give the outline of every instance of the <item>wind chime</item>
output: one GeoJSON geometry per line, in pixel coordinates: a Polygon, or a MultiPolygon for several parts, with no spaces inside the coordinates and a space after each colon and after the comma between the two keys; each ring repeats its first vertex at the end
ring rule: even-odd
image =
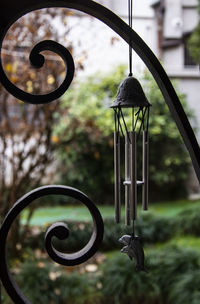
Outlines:
{"type": "MultiPolygon", "coordinates": [[[[148,175],[149,167],[148,163],[149,159],[149,135],[148,137],[150,104],[147,99],[138,80],[132,76],[132,50],[129,46],[129,75],[119,86],[116,99],[111,106],[114,110],[115,121],[114,144],[114,164],[115,186],[115,217],[116,223],[120,223],[121,219],[121,150],[121,139],[122,137],[125,144],[125,178],[123,185],[125,188],[125,225],[132,225],[133,229],[132,235],[124,235],[118,240],[125,245],[120,252],[127,253],[130,259],[135,258],[136,262],[136,270],[141,270],[145,271],[144,260],[144,253],[140,239],[135,233],[134,225],[137,217],[138,191],[142,187],[142,206],[143,210],[148,210],[148,175]],[[140,140],[142,141],[142,180],[137,180],[137,147],[140,140]]],[[[128,0],[129,14],[129,25],[132,29],[132,0],[128,0]]]]}

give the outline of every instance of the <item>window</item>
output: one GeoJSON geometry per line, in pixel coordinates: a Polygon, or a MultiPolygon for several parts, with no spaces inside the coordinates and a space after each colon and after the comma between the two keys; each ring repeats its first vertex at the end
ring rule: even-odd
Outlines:
{"type": "Polygon", "coordinates": [[[190,52],[188,45],[188,41],[190,37],[190,34],[188,34],[183,38],[184,52],[184,66],[187,67],[192,67],[198,65],[198,63],[193,57],[190,52]]]}

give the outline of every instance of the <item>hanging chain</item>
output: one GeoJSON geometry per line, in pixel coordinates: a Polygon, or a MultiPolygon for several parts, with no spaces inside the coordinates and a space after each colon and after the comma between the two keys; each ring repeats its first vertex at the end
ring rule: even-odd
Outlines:
{"type": "MultiPolygon", "coordinates": [[[[131,40],[131,36],[130,34],[129,49],[129,76],[130,76],[134,75],[132,73],[132,53],[131,40]]],[[[129,25],[132,29],[132,13],[133,9],[132,0],[128,0],[128,13],[129,25]]],[[[132,226],[132,233],[131,238],[132,240],[135,236],[135,222],[133,219],[132,226]]],[[[134,127],[134,118],[133,119],[132,122],[132,128],[134,128],[135,130],[136,125],[136,123],[134,127]]],[[[134,110],[133,109],[133,111],[132,115],[133,114],[132,118],[133,116],[134,117],[134,110]]],[[[136,121],[137,124],[137,120],[139,115],[138,115],[136,121]]]]}
{"type": "MultiPolygon", "coordinates": [[[[128,0],[128,15],[129,25],[132,29],[132,10],[133,12],[132,7],[133,7],[132,4],[132,0],[128,0]]],[[[129,44],[129,76],[130,76],[134,75],[132,73],[132,48],[129,44]]],[[[131,37],[130,35],[130,39],[129,43],[131,43],[131,37]]]]}

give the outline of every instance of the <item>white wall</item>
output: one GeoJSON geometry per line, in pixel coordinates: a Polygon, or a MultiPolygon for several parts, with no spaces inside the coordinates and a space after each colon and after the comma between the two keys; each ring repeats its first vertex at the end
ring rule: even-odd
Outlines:
{"type": "MultiPolygon", "coordinates": [[[[199,121],[200,115],[200,100],[199,95],[200,81],[199,77],[194,77],[194,78],[187,79],[189,78],[183,78],[179,79],[178,86],[180,90],[183,94],[185,94],[187,102],[189,99],[189,106],[192,108],[197,119],[196,120],[196,124],[200,127],[199,121]]],[[[199,129],[197,133],[200,142],[200,129],[199,129]]],[[[193,124],[192,120],[191,123],[193,124]]]]}
{"type": "MultiPolygon", "coordinates": [[[[100,1],[96,1],[108,8],[110,9],[117,14],[124,17],[128,16],[128,0],[98,0],[100,1]]],[[[133,0],[133,15],[135,16],[139,16],[152,17],[154,14],[154,12],[151,6],[152,2],[152,0],[133,0]]]]}
{"type": "MultiPolygon", "coordinates": [[[[182,42],[177,46],[164,49],[163,50],[162,62],[169,76],[178,80],[180,91],[186,95],[188,104],[194,111],[198,120],[198,126],[199,128],[198,137],[200,140],[200,107],[199,96],[198,92],[200,87],[200,74],[198,66],[184,66],[184,46],[182,42]]],[[[198,22],[199,18],[196,5],[197,3],[196,1],[186,0],[183,1],[177,0],[175,2],[173,0],[166,0],[166,17],[164,22],[165,26],[169,25],[170,30],[169,28],[168,32],[164,31],[164,38],[182,38],[185,33],[191,32],[196,26],[198,22]],[[174,29],[175,34],[171,33],[173,20],[177,16],[181,17],[180,28],[174,29]],[[173,9],[171,9],[173,2],[174,2],[173,9]],[[181,32],[181,36],[179,36],[181,32]]]]}
{"type": "Polygon", "coordinates": [[[198,0],[182,0],[182,5],[186,7],[190,7],[195,6],[198,4],[198,0]]]}
{"type": "Polygon", "coordinates": [[[181,38],[182,34],[182,9],[181,0],[165,0],[166,5],[165,10],[165,16],[164,23],[163,34],[166,39],[177,39],[181,38]]]}
{"type": "Polygon", "coordinates": [[[191,31],[195,28],[198,23],[199,18],[198,15],[197,10],[192,8],[183,8],[183,16],[182,14],[183,22],[183,32],[186,33],[191,31]]]}
{"type": "Polygon", "coordinates": [[[180,45],[177,47],[169,48],[163,51],[162,61],[165,68],[170,75],[174,72],[181,71],[182,71],[184,64],[184,51],[182,45],[180,45]]]}
{"type": "MultiPolygon", "coordinates": [[[[71,23],[76,25],[76,29],[70,32],[69,39],[73,39],[73,45],[75,45],[74,54],[77,61],[79,59],[79,55],[84,48],[87,49],[87,57],[84,61],[85,69],[79,73],[80,78],[99,72],[106,72],[119,65],[120,64],[124,64],[128,65],[128,56],[129,52],[127,43],[122,40],[115,32],[98,20],[93,18],[92,19],[85,15],[86,16],[81,18],[77,17],[72,17],[71,23]],[[114,44],[111,43],[114,37],[114,44]]],[[[154,11],[150,6],[151,0],[133,0],[133,28],[144,40],[156,54],[158,54],[157,43],[157,38],[156,23],[154,17],[154,11]]],[[[104,5],[116,13],[128,23],[128,1],[122,0],[99,0],[98,2],[104,5]]],[[[133,64],[135,72],[140,71],[145,68],[144,64],[136,54],[133,54],[133,64]]]]}

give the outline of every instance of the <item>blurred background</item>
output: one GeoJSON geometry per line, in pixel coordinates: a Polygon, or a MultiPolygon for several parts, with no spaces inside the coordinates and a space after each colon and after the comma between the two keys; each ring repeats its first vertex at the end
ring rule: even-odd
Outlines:
{"type": "MultiPolygon", "coordinates": [[[[150,183],[149,188],[150,204],[149,211],[139,211],[136,227],[137,233],[143,240],[148,273],[135,271],[134,262],[120,252],[121,246],[118,240],[123,234],[132,233],[130,228],[114,222],[114,196],[113,143],[114,121],[113,112],[109,107],[115,98],[119,84],[128,74],[128,62],[129,50],[127,44],[114,32],[102,23],[87,15],[74,10],[51,8],[29,13],[12,25],[3,42],[2,55],[4,68],[10,80],[17,86],[30,93],[39,94],[50,92],[57,88],[65,75],[65,67],[60,57],[49,51],[43,52],[46,59],[44,66],[38,70],[31,67],[29,61],[29,54],[35,44],[46,39],[55,40],[69,49],[75,59],[76,75],[70,88],[61,99],[46,105],[30,105],[17,100],[0,87],[0,223],[17,200],[28,191],[45,184],[63,184],[77,188],[86,193],[100,209],[105,225],[104,240],[98,253],[86,263],[76,267],[63,267],[51,262],[44,248],[44,235],[49,225],[56,221],[66,221],[71,231],[69,239],[61,242],[55,239],[55,247],[62,252],[73,252],[83,247],[90,239],[92,227],[92,219],[87,209],[80,202],[60,196],[50,196],[36,201],[17,217],[8,238],[7,254],[12,274],[27,298],[33,303],[86,304],[127,304],[131,303],[140,304],[197,304],[200,300],[200,188],[188,154],[175,124],[159,90],[150,73],[137,55],[133,52],[133,73],[140,81],[147,97],[152,105],[149,125],[150,141],[150,183]]],[[[199,59],[200,43],[200,3],[196,0],[133,0],[133,28],[145,41],[162,63],[175,88],[199,141],[200,135],[200,107],[198,91],[200,84],[199,59]]],[[[128,0],[103,0],[98,2],[104,5],[128,22],[128,0]]],[[[3,304],[12,303],[4,290],[1,295],[3,304]]],[[[142,171],[139,158],[138,171],[142,171]]]]}

